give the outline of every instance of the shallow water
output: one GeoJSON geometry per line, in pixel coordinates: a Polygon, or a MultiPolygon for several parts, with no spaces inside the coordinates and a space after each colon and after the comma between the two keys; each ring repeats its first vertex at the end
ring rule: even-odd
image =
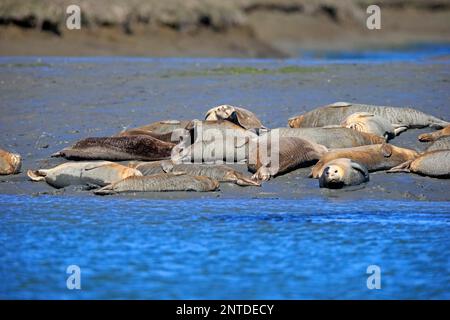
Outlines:
{"type": "Polygon", "coordinates": [[[449,298],[450,262],[449,236],[450,202],[378,201],[268,200],[207,200],[159,200],[46,196],[30,196],[0,195],[0,237],[2,252],[0,259],[0,298],[74,299],[83,298],[191,299],[196,298],[214,299],[240,298],[249,299],[346,298],[355,299],[400,298],[449,298]],[[81,290],[67,290],[66,285],[66,267],[73,264],[81,268],[81,290]],[[369,290],[366,285],[367,277],[366,270],[369,265],[378,265],[381,269],[381,290],[369,290]]]}

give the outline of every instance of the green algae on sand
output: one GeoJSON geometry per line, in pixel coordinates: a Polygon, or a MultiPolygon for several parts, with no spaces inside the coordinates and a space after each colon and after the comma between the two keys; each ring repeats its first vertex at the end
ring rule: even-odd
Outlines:
{"type": "Polygon", "coordinates": [[[214,76],[242,75],[265,75],[288,74],[293,74],[298,73],[302,74],[307,73],[323,72],[327,69],[323,67],[297,66],[288,66],[277,68],[261,68],[246,66],[231,66],[229,67],[218,67],[206,69],[174,71],[163,74],[162,77],[166,78],[173,77],[191,77],[214,76]]]}

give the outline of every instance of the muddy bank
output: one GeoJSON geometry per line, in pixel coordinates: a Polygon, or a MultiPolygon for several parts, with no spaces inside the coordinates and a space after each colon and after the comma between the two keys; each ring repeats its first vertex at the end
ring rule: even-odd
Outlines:
{"type": "MultiPolygon", "coordinates": [[[[289,117],[315,107],[336,101],[351,101],[385,105],[410,106],[443,118],[449,119],[450,90],[449,86],[450,70],[448,63],[432,61],[416,64],[399,63],[393,64],[302,65],[289,61],[263,60],[166,59],[80,58],[0,58],[0,94],[2,98],[0,124],[1,132],[0,147],[19,153],[24,157],[22,174],[0,177],[0,194],[56,194],[94,196],[90,192],[72,188],[56,190],[43,183],[31,183],[24,174],[28,168],[46,168],[62,163],[61,159],[50,158],[51,154],[84,137],[112,135],[126,128],[135,127],[163,119],[200,119],[210,107],[224,103],[244,106],[255,112],[266,126],[273,128],[286,126],[289,117]]],[[[282,176],[265,183],[259,188],[222,184],[220,192],[206,193],[151,193],[119,196],[145,198],[284,198],[305,199],[314,198],[337,199],[407,199],[437,201],[450,200],[450,181],[409,174],[387,174],[382,172],[371,174],[371,182],[355,190],[320,190],[317,180],[308,179],[309,169],[305,168],[282,176]]],[[[396,145],[424,150],[428,144],[417,141],[417,136],[429,129],[408,130],[391,142],[396,145]]]]}
{"type": "Polygon", "coordinates": [[[90,55],[187,56],[281,57],[298,56],[302,49],[349,49],[394,46],[420,42],[450,41],[450,0],[381,1],[353,0],[344,1],[330,0],[235,0],[231,1],[209,0],[174,0],[161,2],[157,0],[105,1],[78,0],[38,1],[26,0],[22,1],[7,0],[0,2],[0,55],[62,55],[67,56],[90,55]],[[382,30],[371,31],[366,28],[366,6],[376,3],[382,8],[382,30]],[[66,14],[65,9],[70,4],[79,4],[82,11],[82,30],[68,30],[65,25],[66,14]]]}

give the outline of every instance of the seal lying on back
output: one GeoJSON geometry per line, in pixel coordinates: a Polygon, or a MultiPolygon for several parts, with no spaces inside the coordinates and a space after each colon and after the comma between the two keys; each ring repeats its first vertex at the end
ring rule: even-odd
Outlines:
{"type": "Polygon", "coordinates": [[[137,176],[124,179],[94,191],[95,194],[102,195],[126,192],[155,192],[178,191],[197,191],[201,192],[214,191],[219,188],[219,181],[203,176],[193,176],[185,174],[163,173],[165,174],[159,174],[139,177],[137,176]]]}
{"type": "Polygon", "coordinates": [[[229,105],[222,105],[208,110],[205,116],[205,120],[227,120],[232,122],[246,129],[264,128],[261,122],[256,116],[255,114],[248,110],[243,108],[236,107],[229,105]]]}
{"type": "Polygon", "coordinates": [[[280,128],[271,130],[271,132],[278,129],[280,137],[295,137],[305,139],[325,146],[330,149],[339,148],[346,148],[366,145],[375,144],[379,144],[385,142],[384,138],[372,134],[361,132],[346,128],[335,127],[331,128],[280,128]]]}
{"type": "Polygon", "coordinates": [[[437,150],[435,151],[427,152],[421,155],[415,159],[407,161],[393,168],[387,172],[391,173],[396,172],[411,172],[427,176],[441,178],[450,178],[450,150],[437,150]]]}
{"type": "Polygon", "coordinates": [[[339,158],[329,162],[324,165],[324,169],[319,179],[319,184],[320,188],[329,188],[334,189],[341,188],[347,186],[358,185],[363,183],[369,181],[369,173],[366,167],[350,159],[343,158],[339,158]]]}
{"type": "Polygon", "coordinates": [[[0,175],[5,175],[16,174],[20,172],[22,161],[21,157],[19,154],[11,153],[7,151],[0,149],[0,175]]]}
{"type": "Polygon", "coordinates": [[[434,141],[442,137],[450,136],[450,125],[442,129],[432,133],[426,133],[419,135],[418,139],[423,142],[434,141]]]}
{"type": "Polygon", "coordinates": [[[79,141],[72,146],[64,149],[52,155],[56,157],[60,156],[69,159],[104,160],[120,161],[125,160],[144,160],[148,161],[168,159],[175,144],[162,141],[149,136],[140,136],[108,137],[101,137],[87,138],[79,141]]]}
{"type": "Polygon", "coordinates": [[[115,163],[107,161],[92,161],[90,162],[70,162],[62,164],[50,169],[41,169],[34,171],[28,169],[27,176],[33,181],[45,181],[50,185],[56,188],[62,188],[71,185],[91,185],[104,186],[131,176],[142,176],[142,174],[139,170],[131,168],[115,163]]]}
{"type": "Polygon", "coordinates": [[[434,141],[426,150],[426,152],[428,152],[438,150],[450,150],[450,136],[444,136],[434,141]]]}
{"type": "Polygon", "coordinates": [[[345,119],[341,124],[341,126],[362,132],[373,134],[378,136],[383,137],[387,140],[391,139],[407,129],[407,127],[402,125],[395,125],[391,124],[388,120],[378,115],[366,112],[358,112],[352,114],[345,119]]]}
{"type": "Polygon", "coordinates": [[[294,128],[307,127],[322,127],[332,125],[339,125],[350,115],[357,112],[366,112],[383,117],[389,121],[393,126],[403,126],[409,128],[419,128],[428,127],[441,128],[450,125],[450,123],[433,116],[411,108],[404,108],[385,106],[379,106],[360,104],[356,104],[345,102],[340,102],[318,108],[295,117],[288,119],[289,126],[294,128]]]}
{"type": "Polygon", "coordinates": [[[138,170],[144,175],[152,175],[166,172],[167,173],[171,172],[173,173],[180,172],[195,176],[205,176],[216,180],[220,182],[227,182],[234,183],[241,186],[260,186],[260,183],[251,179],[250,177],[246,177],[243,173],[239,172],[228,166],[224,165],[193,164],[187,163],[175,164],[171,161],[165,160],[166,161],[146,162],[135,163],[130,165],[138,170]]]}
{"type": "Polygon", "coordinates": [[[256,180],[268,180],[272,177],[283,174],[301,167],[308,166],[320,159],[323,154],[327,152],[327,148],[321,145],[300,138],[290,137],[279,137],[279,142],[275,139],[267,139],[269,135],[266,135],[259,138],[256,144],[251,144],[250,149],[248,167],[249,171],[256,173],[251,177],[256,180]]]}
{"type": "Polygon", "coordinates": [[[406,161],[414,159],[418,156],[417,152],[413,150],[398,147],[385,143],[386,144],[381,144],[339,149],[333,150],[324,154],[323,156],[312,169],[311,176],[314,178],[318,178],[321,176],[326,164],[331,161],[340,158],[347,158],[359,163],[367,168],[370,172],[390,169],[406,161]]]}

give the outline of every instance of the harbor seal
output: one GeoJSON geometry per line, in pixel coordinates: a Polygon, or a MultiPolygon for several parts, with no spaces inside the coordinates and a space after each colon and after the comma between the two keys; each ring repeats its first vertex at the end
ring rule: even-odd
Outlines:
{"type": "Polygon", "coordinates": [[[221,105],[208,110],[205,116],[205,120],[227,120],[232,122],[246,129],[264,128],[261,122],[254,113],[246,109],[232,106],[230,105],[221,105]]]}
{"type": "Polygon", "coordinates": [[[407,161],[391,169],[387,172],[391,173],[400,172],[411,172],[426,176],[434,177],[439,178],[450,178],[450,150],[434,150],[436,151],[427,152],[421,155],[415,159],[407,161]]]}
{"type": "Polygon", "coordinates": [[[359,112],[349,115],[341,124],[341,126],[352,129],[358,131],[376,135],[384,138],[388,141],[407,129],[407,127],[402,125],[395,125],[391,124],[388,120],[378,115],[366,112],[359,112]]]}
{"type": "Polygon", "coordinates": [[[324,153],[328,151],[327,147],[300,138],[292,137],[279,137],[279,140],[274,139],[263,136],[258,139],[257,144],[251,144],[250,149],[248,166],[248,170],[253,173],[252,179],[260,181],[264,181],[268,180],[272,177],[283,174],[298,168],[311,165],[321,158],[324,153]]]}
{"type": "Polygon", "coordinates": [[[112,162],[106,161],[91,161],[89,162],[83,161],[81,162],[70,162],[62,164],[50,169],[28,170],[27,173],[28,177],[33,181],[45,181],[50,185],[56,188],[63,188],[72,185],[94,185],[102,187],[131,176],[142,176],[142,173],[138,170],[112,162]]]}
{"type": "Polygon", "coordinates": [[[20,172],[21,167],[22,163],[22,159],[20,155],[6,151],[2,149],[0,149],[0,175],[7,175],[16,174],[20,172]]]}
{"type": "Polygon", "coordinates": [[[190,136],[190,140],[184,140],[175,146],[172,153],[172,161],[178,163],[182,162],[209,163],[225,163],[243,162],[248,159],[248,141],[259,137],[255,131],[245,129],[231,122],[222,120],[201,121],[195,120],[186,126],[190,136]]]}
{"type": "Polygon", "coordinates": [[[450,125],[450,123],[438,118],[412,108],[407,108],[384,106],[378,106],[362,104],[357,104],[345,102],[338,102],[333,104],[318,108],[300,115],[290,118],[288,121],[289,126],[294,128],[307,127],[322,127],[332,125],[339,125],[350,115],[357,112],[366,112],[383,117],[394,126],[404,126],[408,128],[416,128],[431,127],[439,129],[450,125]]]}
{"type": "Polygon", "coordinates": [[[182,121],[176,120],[165,120],[163,121],[155,122],[148,125],[140,126],[142,127],[133,128],[122,131],[114,136],[124,136],[147,135],[162,141],[173,143],[178,143],[183,139],[187,138],[188,132],[184,129],[191,121],[186,120],[182,121]]]}
{"type": "Polygon", "coordinates": [[[315,178],[319,178],[322,174],[326,163],[339,158],[347,158],[359,163],[367,168],[370,172],[390,169],[406,161],[415,159],[420,154],[414,150],[397,147],[387,143],[384,144],[370,145],[351,148],[336,149],[325,153],[312,169],[311,177],[315,178]]]}
{"type": "Polygon", "coordinates": [[[434,141],[426,150],[426,152],[428,152],[438,150],[450,150],[450,136],[444,136],[434,141]]]}
{"type": "Polygon", "coordinates": [[[159,140],[149,136],[137,135],[139,136],[107,137],[99,137],[87,138],[79,141],[72,146],[64,149],[52,155],[54,157],[63,157],[67,159],[86,160],[109,160],[113,161],[132,160],[144,160],[148,161],[168,159],[175,144],[159,140]]]}
{"type": "Polygon", "coordinates": [[[426,133],[419,135],[418,139],[423,142],[434,141],[442,137],[450,136],[450,125],[442,129],[432,133],[426,133]]]}
{"type": "Polygon", "coordinates": [[[327,188],[336,189],[341,188],[346,186],[359,185],[365,182],[369,181],[369,173],[366,167],[350,159],[343,158],[339,158],[329,162],[324,165],[324,169],[319,179],[319,184],[320,188],[327,188]]]}
{"type": "Polygon", "coordinates": [[[150,175],[162,173],[171,173],[181,172],[195,176],[205,176],[216,180],[220,182],[227,182],[236,184],[240,186],[260,186],[260,183],[246,176],[242,173],[228,166],[224,165],[193,164],[189,163],[175,164],[167,159],[163,161],[149,162],[143,162],[132,164],[132,167],[140,171],[144,175],[150,175]]]}
{"type": "Polygon", "coordinates": [[[335,127],[331,128],[324,128],[320,127],[316,128],[283,128],[273,129],[270,131],[279,130],[279,137],[295,137],[300,138],[323,145],[330,149],[339,148],[344,148],[360,146],[372,144],[379,144],[385,142],[384,138],[375,135],[346,128],[335,127]]]}
{"type": "Polygon", "coordinates": [[[129,177],[106,186],[100,189],[94,191],[94,194],[101,195],[128,192],[157,192],[180,191],[194,191],[203,192],[214,191],[219,188],[219,181],[203,176],[193,176],[182,173],[164,173],[147,176],[140,176],[129,177]]]}
{"type": "Polygon", "coordinates": [[[171,133],[176,130],[179,129],[183,129],[192,121],[190,120],[161,120],[163,121],[158,121],[145,125],[136,128],[130,129],[128,130],[141,130],[151,132],[157,134],[166,134],[171,133]]]}

